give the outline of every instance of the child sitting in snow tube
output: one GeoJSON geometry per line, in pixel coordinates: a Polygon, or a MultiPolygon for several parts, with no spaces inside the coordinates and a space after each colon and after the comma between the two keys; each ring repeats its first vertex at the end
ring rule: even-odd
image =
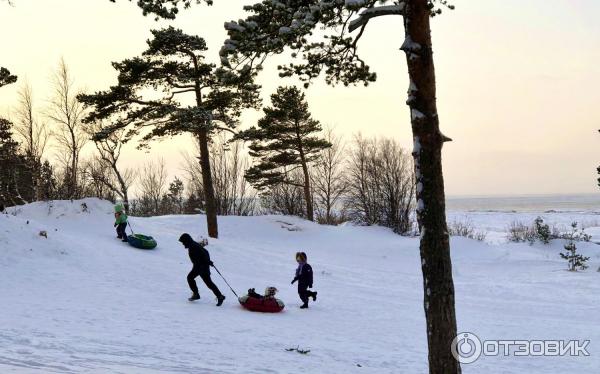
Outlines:
{"type": "Polygon", "coordinates": [[[238,299],[241,305],[246,309],[252,311],[268,313],[277,313],[282,311],[286,305],[279,299],[274,297],[278,290],[274,287],[268,287],[265,291],[265,296],[256,293],[254,288],[248,290],[248,294],[238,299]]]}

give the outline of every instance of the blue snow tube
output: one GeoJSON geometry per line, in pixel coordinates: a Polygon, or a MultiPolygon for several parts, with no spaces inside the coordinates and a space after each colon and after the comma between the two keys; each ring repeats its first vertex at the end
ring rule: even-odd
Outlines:
{"type": "Polygon", "coordinates": [[[128,236],[128,243],[132,246],[136,248],[142,249],[146,249],[148,250],[153,249],[157,246],[157,242],[152,236],[148,236],[140,234],[134,234],[128,236]]]}

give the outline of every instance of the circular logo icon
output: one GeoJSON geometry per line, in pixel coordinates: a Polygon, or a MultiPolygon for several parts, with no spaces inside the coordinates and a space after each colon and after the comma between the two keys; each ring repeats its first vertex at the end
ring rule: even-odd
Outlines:
{"type": "Polygon", "coordinates": [[[474,362],[481,356],[482,350],[482,344],[479,338],[475,334],[468,332],[464,332],[458,334],[453,340],[451,344],[451,351],[455,359],[461,363],[465,364],[469,364],[474,362]]]}

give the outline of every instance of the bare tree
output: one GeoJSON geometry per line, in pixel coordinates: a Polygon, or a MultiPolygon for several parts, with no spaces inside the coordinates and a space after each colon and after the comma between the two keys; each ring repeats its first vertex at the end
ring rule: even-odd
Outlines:
{"type": "Polygon", "coordinates": [[[114,176],[113,176],[109,165],[104,162],[98,157],[95,157],[85,161],[82,161],[80,183],[80,189],[82,197],[92,196],[111,201],[115,200],[116,193],[112,186],[115,185],[114,176]]]}
{"type": "Polygon", "coordinates": [[[31,85],[26,82],[21,87],[18,92],[19,101],[18,106],[15,111],[15,123],[14,128],[16,132],[21,138],[21,145],[26,155],[31,158],[40,161],[46,148],[49,139],[49,135],[46,122],[41,119],[37,116],[33,98],[33,91],[31,85]]]}
{"type": "Polygon", "coordinates": [[[301,217],[306,214],[305,205],[306,207],[304,189],[302,183],[304,176],[300,170],[296,169],[291,171],[285,170],[284,172],[290,183],[280,183],[275,185],[261,193],[261,206],[265,214],[280,214],[297,216],[301,217]]]}
{"type": "Polygon", "coordinates": [[[317,217],[318,222],[328,224],[336,224],[343,220],[343,214],[340,215],[341,201],[347,189],[348,184],[346,178],[344,178],[344,150],[345,146],[340,137],[335,135],[332,128],[325,129],[325,140],[331,144],[332,146],[321,151],[319,157],[311,169],[311,175],[313,190],[313,194],[317,217]]]}
{"type": "Polygon", "coordinates": [[[151,206],[153,215],[160,214],[161,199],[167,190],[167,173],[164,159],[160,158],[157,162],[149,161],[143,166],[139,180],[141,196],[142,200],[147,200],[151,206]]]}
{"type": "Polygon", "coordinates": [[[58,144],[60,152],[59,159],[66,171],[67,181],[66,192],[69,198],[74,198],[78,197],[78,173],[80,153],[83,147],[88,141],[88,137],[85,132],[81,121],[84,114],[84,110],[83,106],[77,99],[78,92],[74,87],[73,79],[68,67],[63,59],[61,59],[53,80],[54,89],[54,93],[50,103],[48,117],[58,125],[58,130],[53,134],[58,144]]]}
{"type": "Polygon", "coordinates": [[[36,200],[41,200],[43,193],[39,187],[41,184],[40,179],[41,175],[40,170],[42,163],[42,158],[48,142],[49,136],[46,122],[39,118],[36,112],[33,99],[33,92],[31,86],[26,82],[18,91],[19,102],[15,112],[15,117],[14,129],[16,133],[20,138],[21,147],[23,150],[33,177],[32,194],[36,200]]]}
{"type": "MultiPolygon", "coordinates": [[[[243,143],[239,141],[232,141],[231,136],[221,133],[213,137],[209,150],[213,185],[217,211],[217,215],[251,215],[255,213],[256,207],[256,192],[244,178],[244,172],[249,166],[248,156],[244,152],[243,143]]],[[[187,174],[191,192],[197,195],[200,199],[204,200],[203,184],[196,183],[200,178],[202,171],[198,162],[200,151],[200,143],[197,143],[196,156],[184,155],[186,162],[185,170],[187,174]]]]}
{"type": "Polygon", "coordinates": [[[371,225],[376,224],[392,228],[396,232],[402,234],[406,233],[412,229],[411,211],[414,207],[414,193],[415,188],[413,167],[410,155],[396,142],[390,139],[366,139],[359,135],[354,138],[353,148],[350,153],[350,162],[347,174],[348,193],[344,201],[345,206],[353,219],[364,224],[371,225]]]}
{"type": "Polygon", "coordinates": [[[404,234],[410,231],[412,227],[411,213],[415,207],[413,203],[415,194],[415,179],[413,162],[411,154],[403,149],[397,141],[388,138],[381,140],[380,145],[382,189],[382,195],[385,202],[384,206],[384,214],[386,226],[393,228],[395,232],[404,234]]]}
{"type": "Polygon", "coordinates": [[[135,171],[130,168],[120,168],[119,161],[124,142],[125,130],[121,129],[104,136],[96,136],[103,132],[104,127],[101,121],[90,124],[86,129],[91,138],[94,142],[97,152],[97,156],[99,161],[106,165],[107,169],[103,177],[97,181],[109,189],[122,200],[125,210],[128,211],[129,207],[129,190],[135,179],[135,171]]]}

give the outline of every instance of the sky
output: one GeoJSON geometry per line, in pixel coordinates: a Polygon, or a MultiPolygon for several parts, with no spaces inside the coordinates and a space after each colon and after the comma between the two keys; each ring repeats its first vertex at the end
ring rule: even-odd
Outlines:
{"type": "MultiPolygon", "coordinates": [[[[443,158],[447,195],[500,195],[590,193],[598,191],[595,170],[599,163],[600,125],[598,86],[600,82],[600,24],[595,17],[600,11],[598,0],[453,0],[457,8],[431,20],[436,68],[438,108],[442,132],[454,140],[445,144],[443,158]]],[[[19,83],[0,88],[0,114],[8,115],[16,103],[18,86],[26,81],[33,87],[35,100],[40,110],[46,105],[51,92],[50,79],[61,57],[68,63],[78,87],[85,91],[104,90],[117,81],[110,63],[138,55],[143,51],[151,29],[172,25],[205,38],[209,47],[208,59],[217,62],[219,49],[227,35],[222,23],[244,17],[242,6],[254,1],[216,0],[214,7],[198,6],[182,12],[176,21],[156,21],[151,17],[144,17],[135,2],[98,0],[13,0],[13,7],[0,0],[0,64],[19,76],[19,83]]],[[[366,87],[327,86],[323,81],[308,88],[307,99],[314,117],[349,141],[358,131],[367,136],[393,137],[406,147],[412,147],[409,110],[405,104],[408,79],[404,54],[399,49],[404,39],[401,17],[389,16],[370,21],[358,50],[378,76],[378,81],[366,87]]],[[[181,175],[182,151],[194,149],[188,138],[182,136],[155,143],[149,152],[139,151],[131,144],[124,154],[124,165],[135,167],[150,159],[165,158],[171,175],[181,175]]],[[[265,105],[278,85],[297,82],[278,78],[275,65],[287,58],[283,55],[269,63],[259,77],[265,105]]],[[[247,111],[242,118],[242,127],[252,126],[260,116],[259,111],[247,111]]],[[[94,147],[90,144],[86,152],[91,153],[94,147]]]]}

